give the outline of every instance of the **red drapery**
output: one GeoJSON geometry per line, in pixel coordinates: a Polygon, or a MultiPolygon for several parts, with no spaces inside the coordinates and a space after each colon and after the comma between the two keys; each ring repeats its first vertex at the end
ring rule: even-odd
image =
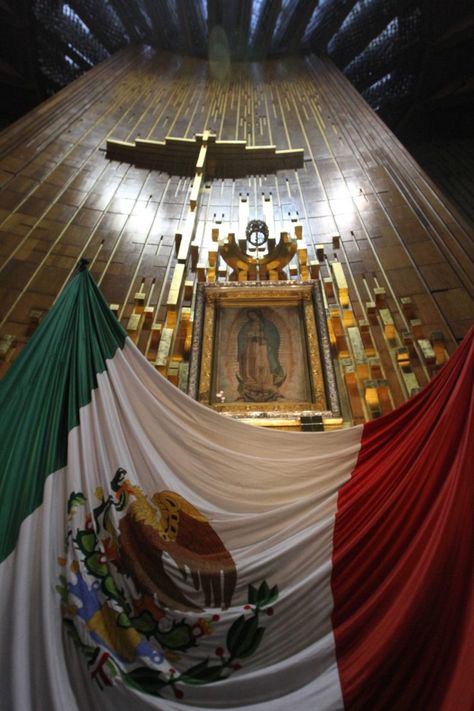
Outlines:
{"type": "Polygon", "coordinates": [[[346,708],[368,711],[415,710],[469,711],[473,702],[474,622],[472,592],[472,557],[474,548],[473,479],[473,428],[474,328],[430,385],[404,405],[387,416],[365,425],[359,458],[351,479],[339,492],[334,541],[332,589],[334,596],[333,622],[342,689],[346,708]]]}

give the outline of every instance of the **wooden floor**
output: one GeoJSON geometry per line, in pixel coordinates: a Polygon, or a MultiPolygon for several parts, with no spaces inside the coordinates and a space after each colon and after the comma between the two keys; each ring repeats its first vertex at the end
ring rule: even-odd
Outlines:
{"type": "MultiPolygon", "coordinates": [[[[209,231],[218,225],[220,232],[241,234],[244,219],[266,219],[262,196],[272,198],[275,234],[301,224],[310,259],[320,258],[322,276],[331,276],[330,262],[335,257],[344,265],[355,323],[369,321],[383,376],[389,383],[391,407],[405,400],[410,391],[397,369],[396,353],[404,344],[410,351],[411,364],[419,386],[424,385],[437,369],[421,352],[416,342],[427,338],[435,346],[441,342],[450,353],[473,322],[473,240],[468,227],[388,129],[329,61],[309,57],[233,66],[227,79],[213,78],[205,61],[137,48],[128,48],[94,69],[0,134],[0,374],[6,370],[71,276],[81,255],[90,259],[92,273],[127,328],[136,309],[136,293],[143,294],[142,305],[148,306],[149,324],[166,323],[166,303],[175,264],[175,234],[183,230],[192,180],[105,159],[106,138],[131,141],[138,137],[162,141],[167,135],[191,138],[209,128],[221,139],[246,139],[249,145],[275,144],[277,148],[304,148],[304,168],[265,176],[208,181],[200,191],[197,236],[205,259],[209,231]],[[371,318],[370,305],[381,299],[391,315],[399,341],[390,344],[381,317],[371,318]],[[248,211],[242,214],[242,198],[246,199],[248,211]]],[[[135,339],[145,353],[150,346],[150,329],[140,327],[135,339]]],[[[358,415],[352,410],[352,422],[370,417],[365,403],[358,415]]],[[[197,279],[190,269],[187,280],[197,279]]]]}

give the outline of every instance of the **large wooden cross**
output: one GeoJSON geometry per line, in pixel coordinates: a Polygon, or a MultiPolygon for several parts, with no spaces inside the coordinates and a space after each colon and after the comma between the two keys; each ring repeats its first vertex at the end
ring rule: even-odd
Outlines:
{"type": "Polygon", "coordinates": [[[107,143],[106,154],[109,159],[128,162],[138,166],[161,170],[171,175],[194,176],[192,195],[191,199],[196,205],[202,178],[234,178],[271,173],[281,170],[297,169],[303,167],[304,149],[291,149],[277,150],[274,145],[258,146],[248,146],[245,140],[218,140],[212,131],[206,130],[201,134],[196,134],[193,139],[166,136],[165,141],[156,141],[137,138],[134,143],[108,139],[107,143]]]}
{"type": "Polygon", "coordinates": [[[133,143],[111,139],[107,140],[106,155],[109,159],[131,163],[137,166],[160,170],[172,175],[187,176],[194,176],[189,199],[189,208],[184,231],[176,235],[177,260],[167,300],[168,309],[173,310],[177,308],[184,282],[187,264],[196,227],[200,190],[204,178],[234,178],[271,173],[281,170],[297,169],[303,167],[304,149],[293,149],[277,150],[274,145],[260,146],[248,146],[245,140],[218,140],[213,132],[206,130],[202,133],[196,134],[193,139],[167,136],[163,142],[137,138],[133,143]]]}

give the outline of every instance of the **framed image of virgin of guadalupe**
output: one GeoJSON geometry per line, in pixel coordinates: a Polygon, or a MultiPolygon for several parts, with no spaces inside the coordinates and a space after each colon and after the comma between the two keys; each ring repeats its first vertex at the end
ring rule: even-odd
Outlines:
{"type": "Polygon", "coordinates": [[[340,417],[340,412],[319,280],[303,282],[225,282],[199,286],[195,312],[192,351],[188,392],[194,398],[219,411],[241,418],[289,418],[305,413],[320,414],[326,417],[340,417]]]}

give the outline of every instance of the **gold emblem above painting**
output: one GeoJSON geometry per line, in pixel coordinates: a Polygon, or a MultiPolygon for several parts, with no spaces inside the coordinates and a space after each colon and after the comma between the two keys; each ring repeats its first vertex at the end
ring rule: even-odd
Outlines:
{"type": "Polygon", "coordinates": [[[189,384],[189,392],[194,398],[218,411],[245,418],[291,418],[306,413],[320,414],[325,417],[339,417],[340,413],[327,333],[319,281],[296,282],[292,281],[249,281],[240,283],[235,281],[200,285],[197,298],[189,384]]]}

